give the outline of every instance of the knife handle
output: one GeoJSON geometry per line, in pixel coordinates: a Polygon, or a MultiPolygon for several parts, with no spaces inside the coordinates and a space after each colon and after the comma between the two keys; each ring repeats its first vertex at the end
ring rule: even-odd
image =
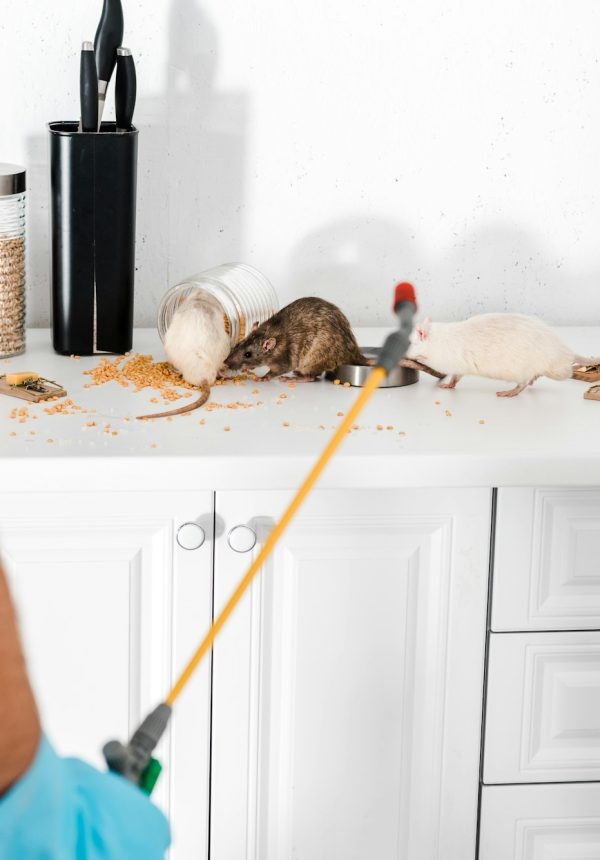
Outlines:
{"type": "Polygon", "coordinates": [[[117,65],[115,91],[116,131],[128,131],[131,126],[132,122],[136,99],[136,73],[134,59],[129,49],[120,46],[117,50],[117,65]]]}
{"type": "Polygon", "coordinates": [[[96,63],[93,42],[84,42],[82,46],[80,66],[80,95],[81,117],[81,132],[96,132],[98,125],[98,85],[96,63]]]}
{"type": "Polygon", "coordinates": [[[116,50],[122,42],[124,29],[123,9],[120,0],[104,0],[102,12],[94,43],[95,47],[98,76],[99,81],[104,81],[107,85],[115,67],[116,57],[116,50]]]}

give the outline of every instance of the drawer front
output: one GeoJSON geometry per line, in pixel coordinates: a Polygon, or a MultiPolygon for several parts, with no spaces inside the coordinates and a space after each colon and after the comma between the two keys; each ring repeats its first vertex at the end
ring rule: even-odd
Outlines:
{"type": "Polygon", "coordinates": [[[600,860],[600,784],[582,785],[512,786],[483,787],[482,795],[479,860],[600,860]]]}
{"type": "Polygon", "coordinates": [[[600,488],[507,488],[498,490],[492,614],[491,629],[497,631],[600,629],[600,488]]]}
{"type": "Polygon", "coordinates": [[[563,633],[492,634],[490,638],[483,780],[485,784],[582,781],[600,780],[600,632],[563,633]]]}

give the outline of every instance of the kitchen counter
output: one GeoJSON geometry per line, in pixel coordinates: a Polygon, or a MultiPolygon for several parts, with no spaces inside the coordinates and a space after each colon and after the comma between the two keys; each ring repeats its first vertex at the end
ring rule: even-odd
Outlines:
{"type": "MultiPolygon", "coordinates": [[[[213,388],[210,402],[222,406],[211,411],[204,408],[168,421],[137,422],[134,416],[164,409],[156,390],[124,388],[114,381],[98,387],[85,388],[92,380],[82,372],[99,364],[100,356],[71,359],[53,353],[49,330],[29,330],[27,354],[0,362],[0,372],[33,370],[62,384],[79,410],[73,414],[46,414],[49,403],[29,404],[21,400],[0,396],[0,452],[3,490],[58,489],[177,489],[281,489],[297,487],[358,391],[323,381],[291,387],[282,381],[230,383],[213,388]],[[13,409],[28,406],[29,416],[24,422],[10,417],[13,409]],[[226,408],[240,402],[248,407],[226,408]]],[[[600,403],[582,399],[588,384],[578,381],[557,382],[543,379],[514,399],[498,399],[494,392],[511,384],[476,378],[464,378],[455,391],[437,390],[434,379],[422,373],[419,384],[377,392],[321,480],[321,488],[581,485],[600,485],[600,403]]],[[[578,353],[600,354],[600,328],[562,328],[561,335],[578,353]]],[[[133,352],[151,353],[157,361],[165,358],[158,335],[153,329],[135,330],[133,352]]],[[[381,344],[387,329],[357,329],[358,341],[365,345],[381,344]]]]}

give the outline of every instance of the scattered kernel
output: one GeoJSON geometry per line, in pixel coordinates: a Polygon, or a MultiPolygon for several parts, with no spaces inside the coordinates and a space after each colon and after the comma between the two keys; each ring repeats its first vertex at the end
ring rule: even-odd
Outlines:
{"type": "Polygon", "coordinates": [[[286,399],[288,395],[285,393],[280,393],[279,396],[280,399],[286,399]]]}
{"type": "Polygon", "coordinates": [[[338,417],[340,417],[344,416],[345,413],[340,411],[339,411],[336,413],[338,417]]]}
{"type": "Polygon", "coordinates": [[[350,387],[350,383],[348,382],[344,382],[343,385],[344,388],[348,388],[350,387]]]}
{"type": "Polygon", "coordinates": [[[378,424],[376,429],[379,431],[383,430],[384,429],[383,425],[379,424],[378,424]]]}
{"type": "Polygon", "coordinates": [[[389,431],[389,430],[393,430],[393,425],[387,425],[386,429],[389,431]]]}
{"type": "Polygon", "coordinates": [[[340,385],[341,380],[336,378],[333,382],[334,382],[334,385],[340,385]]]}
{"type": "Polygon", "coordinates": [[[231,428],[227,425],[225,425],[223,429],[224,429],[225,432],[229,432],[231,428]]]}
{"type": "Polygon", "coordinates": [[[158,398],[156,397],[152,398],[150,400],[151,403],[155,403],[155,404],[159,402],[158,398]]]}
{"type": "Polygon", "coordinates": [[[399,431],[399,434],[398,435],[402,436],[406,436],[406,433],[403,431],[399,431]]]}
{"type": "Polygon", "coordinates": [[[55,441],[51,438],[47,438],[47,443],[52,443],[55,441]]]}
{"type": "Polygon", "coordinates": [[[319,429],[324,430],[326,429],[325,425],[321,425],[323,424],[319,425],[319,429]]]}
{"type": "Polygon", "coordinates": [[[290,423],[286,421],[284,421],[283,424],[284,427],[289,427],[290,425],[290,423]]]}
{"type": "Polygon", "coordinates": [[[150,446],[150,448],[156,448],[158,447],[156,443],[151,443],[150,446]]]}
{"type": "Polygon", "coordinates": [[[449,410],[445,410],[445,415],[448,417],[452,417],[452,412],[449,410]]]}
{"type": "Polygon", "coordinates": [[[16,437],[17,435],[18,434],[14,431],[11,431],[9,435],[13,437],[16,437]]]}
{"type": "Polygon", "coordinates": [[[254,395],[256,395],[260,393],[259,390],[260,389],[253,389],[251,393],[254,395]]]}
{"type": "Polygon", "coordinates": [[[484,419],[480,419],[478,423],[482,425],[486,423],[484,419]]]}
{"type": "Polygon", "coordinates": [[[435,405],[441,405],[441,401],[437,400],[435,401],[435,405]]]}

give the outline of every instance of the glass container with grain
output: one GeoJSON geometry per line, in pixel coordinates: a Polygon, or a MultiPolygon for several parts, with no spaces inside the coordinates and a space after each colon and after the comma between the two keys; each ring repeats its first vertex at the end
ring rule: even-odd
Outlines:
{"type": "Polygon", "coordinates": [[[262,324],[279,309],[277,294],[269,281],[261,272],[246,264],[233,263],[222,265],[190,277],[169,289],[162,299],[158,313],[158,331],[163,342],[167,330],[175,312],[181,301],[193,293],[207,293],[218,300],[223,310],[224,326],[233,347],[247,336],[255,323],[262,324]]]}
{"type": "Polygon", "coordinates": [[[26,172],[24,167],[12,164],[0,163],[0,357],[8,357],[18,355],[25,351],[25,313],[26,253],[25,238],[26,216],[25,212],[26,200],[26,172]]]}

